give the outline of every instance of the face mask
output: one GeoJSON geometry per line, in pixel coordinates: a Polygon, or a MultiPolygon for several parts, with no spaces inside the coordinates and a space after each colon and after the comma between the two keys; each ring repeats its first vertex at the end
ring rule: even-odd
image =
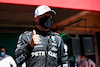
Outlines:
{"type": "Polygon", "coordinates": [[[40,25],[47,29],[51,27],[53,23],[53,20],[51,18],[47,17],[43,18],[42,17],[39,21],[39,25],[40,25]]]}
{"type": "Polygon", "coordinates": [[[0,52],[0,55],[3,56],[6,54],[4,52],[0,52]]]}

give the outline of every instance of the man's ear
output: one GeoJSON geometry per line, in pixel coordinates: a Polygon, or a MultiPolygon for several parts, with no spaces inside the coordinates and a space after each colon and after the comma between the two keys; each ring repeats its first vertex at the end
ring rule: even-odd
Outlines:
{"type": "Polygon", "coordinates": [[[39,24],[39,19],[36,17],[34,17],[34,22],[35,20],[36,24],[39,24]]]}

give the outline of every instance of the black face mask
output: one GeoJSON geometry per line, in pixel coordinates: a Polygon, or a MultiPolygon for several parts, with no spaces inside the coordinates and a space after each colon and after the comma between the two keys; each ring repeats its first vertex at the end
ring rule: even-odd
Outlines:
{"type": "Polygon", "coordinates": [[[51,18],[47,17],[43,18],[42,17],[39,21],[39,25],[40,25],[47,29],[51,27],[53,23],[53,20],[51,18]]]}

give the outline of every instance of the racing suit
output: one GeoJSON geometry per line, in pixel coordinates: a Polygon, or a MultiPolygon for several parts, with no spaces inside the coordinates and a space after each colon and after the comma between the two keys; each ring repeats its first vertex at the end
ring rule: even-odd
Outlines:
{"type": "Polygon", "coordinates": [[[15,51],[16,62],[19,66],[20,65],[25,62],[26,62],[26,66],[29,67],[56,67],[61,64],[66,64],[67,56],[67,55],[64,49],[64,44],[62,39],[59,34],[51,31],[52,30],[48,31],[44,32],[45,31],[41,31],[36,28],[35,29],[36,33],[39,34],[40,38],[40,43],[33,47],[29,46],[31,45],[29,44],[32,38],[33,32],[31,31],[26,31],[20,35],[17,45],[17,47],[15,51]]]}

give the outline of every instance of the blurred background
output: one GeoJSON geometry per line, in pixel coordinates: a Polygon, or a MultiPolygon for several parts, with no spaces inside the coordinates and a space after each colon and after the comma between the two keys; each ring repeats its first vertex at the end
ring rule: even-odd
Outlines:
{"type": "MultiPolygon", "coordinates": [[[[100,62],[99,56],[100,58],[100,48],[99,50],[100,44],[100,13],[98,7],[95,9],[89,9],[88,5],[86,8],[87,2],[85,6],[83,7],[79,6],[81,8],[76,7],[76,6],[74,7],[73,8],[74,4],[71,8],[67,3],[65,6],[61,3],[59,3],[63,5],[59,5],[55,4],[54,6],[54,3],[50,1],[50,4],[47,5],[53,8],[52,9],[56,11],[58,15],[54,16],[54,24],[52,26],[51,30],[57,32],[62,36],[65,43],[68,47],[68,55],[69,61],[77,62],[78,63],[80,59],[79,57],[81,57],[83,55],[87,57],[92,59],[97,65],[98,67],[100,62]]],[[[48,4],[46,3],[41,3],[40,1],[39,4],[37,4],[38,2],[34,3],[32,6],[31,2],[29,6],[29,4],[24,4],[27,2],[20,3],[18,5],[17,1],[13,3],[11,1],[11,3],[5,0],[5,2],[1,1],[0,6],[0,46],[5,46],[8,54],[14,57],[14,53],[16,46],[18,38],[20,34],[27,30],[31,30],[35,27],[35,23],[33,18],[34,14],[34,11],[37,6],[38,5],[44,4],[48,4]]],[[[77,7],[79,4],[79,3],[77,3],[78,4],[77,7]]],[[[63,3],[65,4],[64,1],[63,3]]],[[[76,1],[75,3],[76,5],[76,1]]],[[[88,3],[90,3],[89,1],[88,3]]],[[[95,8],[94,6],[93,8],[95,8]]],[[[98,3],[97,4],[98,6],[98,3]]]]}

